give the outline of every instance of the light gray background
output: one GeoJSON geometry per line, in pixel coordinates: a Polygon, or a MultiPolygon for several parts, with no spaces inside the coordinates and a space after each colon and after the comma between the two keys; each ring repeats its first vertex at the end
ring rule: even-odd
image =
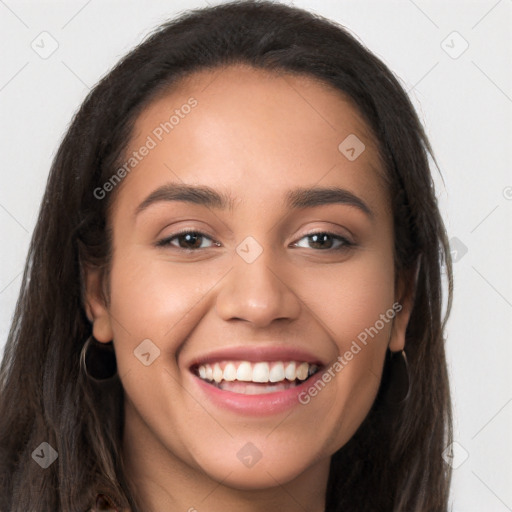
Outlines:
{"type": "MultiPolygon", "coordinates": [[[[447,1],[409,0],[383,1],[295,0],[292,4],[311,9],[345,25],[398,75],[415,104],[430,138],[444,178],[444,185],[435,172],[440,203],[450,236],[455,264],[455,302],[447,333],[447,346],[455,411],[454,478],[452,496],[454,512],[512,512],[512,348],[512,317],[511,236],[512,232],[511,113],[512,102],[511,71],[512,0],[447,1]]],[[[92,86],[126,53],[159,23],[183,10],[215,3],[202,1],[38,1],[0,0],[0,42],[3,54],[0,69],[0,225],[1,247],[0,282],[0,347],[3,351],[18,292],[24,261],[52,159],[71,118],[92,86]],[[59,47],[48,57],[53,44],[59,47]]]]}

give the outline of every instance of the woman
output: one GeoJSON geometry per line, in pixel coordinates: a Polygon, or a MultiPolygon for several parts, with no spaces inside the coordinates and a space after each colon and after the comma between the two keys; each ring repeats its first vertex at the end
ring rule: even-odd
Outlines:
{"type": "Polygon", "coordinates": [[[132,510],[324,510],[447,511],[451,471],[440,456],[451,440],[451,414],[443,335],[452,295],[451,260],[427,159],[432,150],[408,97],[387,67],[340,26],[303,10],[273,3],[249,1],[195,10],[165,24],[121,61],[89,94],[73,121],[53,163],[29,253],[20,296],[1,368],[0,428],[1,464],[1,510],[132,510]],[[448,310],[442,319],[441,268],[444,264],[448,281],[448,310]]]}

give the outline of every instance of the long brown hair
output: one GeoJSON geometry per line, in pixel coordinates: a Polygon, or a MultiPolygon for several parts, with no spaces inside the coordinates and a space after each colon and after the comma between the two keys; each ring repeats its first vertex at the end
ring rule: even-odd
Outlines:
{"type": "Polygon", "coordinates": [[[376,137],[384,164],[393,209],[396,276],[412,271],[421,256],[414,306],[407,329],[405,348],[409,364],[411,387],[409,399],[397,410],[390,410],[381,398],[384,382],[371,410],[353,438],[332,457],[326,500],[326,511],[375,511],[440,512],[447,511],[451,473],[441,454],[452,438],[452,418],[444,345],[444,326],[450,311],[452,296],[452,269],[446,233],[437,204],[428,158],[434,155],[411,101],[391,71],[342,26],[305,10],[265,1],[244,1],[189,11],[161,26],[117,64],[115,68],[96,85],[74,117],[54,159],[28,254],[21,288],[0,371],[0,509],[5,512],[88,510],[97,492],[106,492],[121,506],[130,506],[133,512],[140,511],[124,474],[121,447],[123,427],[123,389],[119,379],[100,387],[85,378],[79,364],[80,352],[92,329],[83,304],[83,264],[95,265],[109,271],[111,238],[107,220],[114,193],[100,201],[92,192],[112,177],[129,140],[134,120],[151,99],[191,72],[244,62],[260,69],[306,74],[334,87],[351,99],[376,137]],[[32,459],[32,452],[44,441],[57,451],[58,459],[44,471],[32,459]],[[442,304],[443,265],[448,283],[448,298],[444,316],[442,304]]]}

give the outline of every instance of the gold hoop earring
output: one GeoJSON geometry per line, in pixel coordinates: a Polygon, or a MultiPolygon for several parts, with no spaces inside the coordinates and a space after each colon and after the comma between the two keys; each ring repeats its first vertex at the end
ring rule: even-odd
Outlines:
{"type": "Polygon", "coordinates": [[[383,399],[386,404],[392,406],[402,405],[406,402],[410,395],[411,387],[409,368],[406,354],[404,350],[393,352],[388,349],[388,358],[383,377],[384,394],[383,399]]]}
{"type": "Polygon", "coordinates": [[[101,382],[109,380],[117,376],[117,364],[112,340],[110,343],[100,343],[91,335],[83,345],[80,356],[80,365],[87,377],[92,380],[97,382],[101,382]]]}

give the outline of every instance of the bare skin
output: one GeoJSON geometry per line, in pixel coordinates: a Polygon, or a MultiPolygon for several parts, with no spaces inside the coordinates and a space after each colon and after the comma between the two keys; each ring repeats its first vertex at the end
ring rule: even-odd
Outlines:
{"type": "Polygon", "coordinates": [[[113,252],[108,306],[102,301],[100,273],[90,270],[87,277],[87,310],[96,340],[107,343],[113,338],[126,405],[123,453],[143,511],[163,511],[255,512],[272,510],[323,512],[330,457],[352,437],[371,407],[378,389],[386,350],[402,350],[410,311],[410,292],[401,279],[396,289],[393,261],[393,228],[389,197],[382,180],[383,170],[373,141],[358,111],[338,92],[307,77],[271,74],[243,66],[194,74],[169,93],[153,101],[138,118],[127,155],[138,149],[168,116],[193,96],[198,103],[118,185],[110,221],[113,227],[113,252]],[[190,360],[222,347],[291,346],[310,351],[329,367],[348,350],[358,335],[377,321],[396,302],[402,309],[380,329],[324,388],[306,404],[271,415],[247,416],[216,406],[202,393],[189,369],[190,360]],[[137,207],[162,184],[205,185],[233,198],[232,209],[225,210],[179,201],[156,201],[136,214],[137,207]],[[348,190],[367,205],[371,214],[352,204],[335,203],[295,209],[285,203],[285,193],[297,187],[338,187],[348,190]],[[352,162],[337,147],[349,134],[355,134],[367,148],[352,162]],[[134,350],[148,338],[161,352],[148,367],[134,356],[134,350]],[[235,250],[250,235],[263,251],[251,264],[235,250]],[[261,452],[261,459],[249,468],[236,455],[249,441],[261,452]],[[166,246],[155,245],[185,228],[205,235],[188,243],[181,235],[166,246]],[[335,235],[320,245],[306,235],[327,232],[335,235]],[[354,246],[345,246],[335,236],[346,238],[354,246]]]}

